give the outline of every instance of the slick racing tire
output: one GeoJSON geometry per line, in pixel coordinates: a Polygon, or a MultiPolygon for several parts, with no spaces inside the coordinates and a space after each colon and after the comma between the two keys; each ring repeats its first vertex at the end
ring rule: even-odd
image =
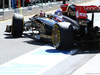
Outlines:
{"type": "Polygon", "coordinates": [[[66,27],[62,25],[57,24],[53,26],[52,35],[52,43],[54,47],[58,50],[62,50],[69,49],[73,47],[74,37],[74,31],[72,25],[70,25],[66,26],[66,27]]]}
{"type": "Polygon", "coordinates": [[[24,20],[23,16],[19,14],[14,14],[12,22],[12,29],[11,30],[13,38],[14,37],[21,37],[23,33],[24,20]]]}

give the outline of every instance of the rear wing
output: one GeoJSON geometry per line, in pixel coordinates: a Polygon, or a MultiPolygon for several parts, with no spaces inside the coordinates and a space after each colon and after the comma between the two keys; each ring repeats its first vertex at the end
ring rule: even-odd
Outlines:
{"type": "Polygon", "coordinates": [[[99,12],[100,12],[100,6],[96,7],[98,6],[93,5],[91,6],[76,6],[75,15],[76,13],[76,18],[81,19],[87,19],[87,13],[94,13],[92,14],[99,12]]]}

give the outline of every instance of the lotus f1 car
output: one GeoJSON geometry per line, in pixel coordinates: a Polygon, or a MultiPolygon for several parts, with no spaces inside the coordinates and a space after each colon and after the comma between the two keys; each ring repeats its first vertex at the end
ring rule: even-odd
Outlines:
{"type": "Polygon", "coordinates": [[[42,39],[46,38],[48,39],[52,39],[52,43],[55,48],[58,49],[63,49],[72,48],[73,45],[77,45],[82,43],[97,42],[99,43],[100,39],[99,41],[99,34],[100,36],[99,30],[100,30],[99,26],[94,27],[93,23],[94,19],[94,13],[96,12],[100,12],[100,7],[94,6],[95,5],[89,6],[81,6],[65,4],[62,4],[61,7],[62,11],[56,11],[55,14],[49,14],[47,15],[43,13],[39,14],[41,15],[36,15],[30,18],[29,17],[30,21],[26,22],[24,22],[24,19],[22,15],[16,14],[13,16],[12,25],[8,26],[7,25],[6,32],[12,32],[10,33],[14,36],[12,37],[18,37],[22,36],[24,30],[25,31],[31,29],[37,31],[38,31],[38,33],[34,33],[33,36],[38,39],[42,39]],[[92,13],[92,18],[90,21],[88,18],[87,13],[92,13]]]}

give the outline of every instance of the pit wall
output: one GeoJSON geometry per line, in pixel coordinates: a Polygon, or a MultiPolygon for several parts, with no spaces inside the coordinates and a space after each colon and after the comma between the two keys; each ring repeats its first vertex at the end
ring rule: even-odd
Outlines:
{"type": "MultiPolygon", "coordinates": [[[[3,21],[4,20],[12,19],[12,17],[14,15],[14,13],[19,13],[25,16],[28,16],[29,15],[39,14],[42,9],[43,12],[51,11],[51,10],[55,10],[60,8],[60,6],[62,4],[62,1],[61,2],[52,2],[52,3],[48,3],[43,5],[29,6],[28,7],[23,7],[18,9],[18,8],[17,9],[5,10],[4,11],[0,11],[0,21],[3,21]]],[[[81,4],[81,3],[91,2],[91,1],[95,1],[95,0],[71,0],[68,2],[69,4],[81,4]]],[[[67,3],[67,2],[66,3],[67,3]]]]}

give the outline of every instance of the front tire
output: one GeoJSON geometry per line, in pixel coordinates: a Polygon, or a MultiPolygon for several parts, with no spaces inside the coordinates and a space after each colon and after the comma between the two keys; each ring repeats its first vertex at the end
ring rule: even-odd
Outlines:
{"type": "Polygon", "coordinates": [[[12,29],[11,30],[13,37],[21,37],[23,33],[24,20],[23,16],[19,14],[15,14],[13,17],[12,24],[12,29]]]}

